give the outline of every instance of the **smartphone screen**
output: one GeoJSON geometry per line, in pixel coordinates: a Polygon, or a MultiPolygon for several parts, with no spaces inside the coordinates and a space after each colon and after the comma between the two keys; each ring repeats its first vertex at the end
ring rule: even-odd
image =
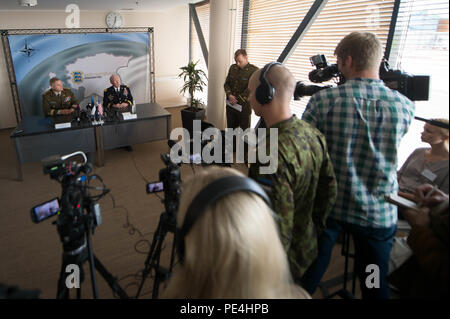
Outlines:
{"type": "Polygon", "coordinates": [[[38,223],[48,218],[53,216],[58,213],[60,209],[59,204],[58,198],[56,198],[52,200],[41,204],[36,206],[31,209],[31,213],[32,221],[36,223],[38,223]]]}
{"type": "Polygon", "coordinates": [[[159,192],[163,191],[163,182],[152,182],[147,184],[147,188],[146,189],[148,194],[152,193],[159,192]]]}

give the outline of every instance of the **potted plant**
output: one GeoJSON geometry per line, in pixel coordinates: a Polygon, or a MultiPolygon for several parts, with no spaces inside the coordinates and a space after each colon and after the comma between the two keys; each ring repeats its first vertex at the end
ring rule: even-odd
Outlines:
{"type": "Polygon", "coordinates": [[[206,111],[203,104],[200,99],[195,99],[194,95],[196,91],[203,91],[204,86],[206,85],[205,81],[207,77],[204,71],[197,68],[198,61],[196,62],[191,61],[186,66],[179,68],[183,71],[177,76],[184,79],[184,84],[180,90],[180,93],[184,93],[188,92],[189,96],[189,103],[187,107],[181,110],[182,122],[183,128],[187,129],[192,139],[193,133],[193,120],[203,120],[205,117],[205,113],[206,111]]]}

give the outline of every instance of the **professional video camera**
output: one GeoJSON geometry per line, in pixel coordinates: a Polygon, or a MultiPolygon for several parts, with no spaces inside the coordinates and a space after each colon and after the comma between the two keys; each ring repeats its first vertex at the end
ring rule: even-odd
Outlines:
{"type": "MultiPolygon", "coordinates": [[[[90,231],[94,232],[95,227],[101,224],[101,217],[99,201],[103,196],[109,192],[100,176],[92,173],[92,164],[87,162],[86,155],[81,151],[62,156],[54,155],[42,160],[44,174],[49,174],[51,179],[57,180],[62,186],[61,199],[56,198],[32,208],[31,213],[33,222],[37,223],[57,214],[56,226],[63,246],[63,261],[60,276],[58,283],[57,298],[69,298],[69,292],[66,282],[67,275],[66,267],[73,264],[79,266],[81,278],[79,282],[83,282],[84,276],[82,268],[84,262],[89,259],[94,298],[97,298],[97,289],[95,279],[94,267],[98,270],[115,292],[122,298],[127,298],[126,294],[118,285],[115,278],[111,276],[92,252],[90,231]],[[75,161],[66,163],[67,160],[80,154],[85,161],[81,164],[75,161]],[[96,187],[89,185],[92,180],[99,180],[103,187],[96,187]],[[99,194],[91,195],[90,190],[99,191],[99,194]]],[[[78,288],[76,296],[80,297],[80,292],[78,288]]]]}
{"type": "MultiPolygon", "coordinates": [[[[429,96],[429,76],[415,76],[399,70],[391,70],[388,63],[384,58],[380,65],[379,72],[380,79],[390,88],[398,91],[412,101],[423,100],[428,100],[429,96]]],[[[310,57],[311,63],[317,68],[309,73],[309,78],[311,82],[320,83],[330,80],[335,77],[339,77],[338,85],[345,83],[345,78],[339,71],[337,64],[329,64],[324,55],[320,54],[310,57]]],[[[301,92],[305,90],[302,86],[297,83],[298,90],[301,92]]],[[[317,91],[327,87],[316,87],[317,91]]],[[[311,88],[309,91],[315,93],[311,88]]]]}
{"type": "Polygon", "coordinates": [[[421,101],[429,99],[429,87],[430,77],[423,75],[412,75],[408,73],[397,70],[390,69],[389,64],[384,58],[380,66],[379,73],[380,79],[390,88],[398,91],[412,101],[421,101]]]}
{"type": "Polygon", "coordinates": [[[294,100],[300,100],[301,97],[306,96],[310,96],[323,89],[329,88],[333,86],[329,85],[325,86],[309,85],[306,85],[301,81],[296,82],[296,87],[294,93],[294,100]]]}
{"type": "Polygon", "coordinates": [[[146,193],[152,193],[164,191],[164,201],[165,211],[160,216],[160,220],[154,235],[150,250],[145,262],[145,266],[142,272],[142,280],[138,289],[136,296],[138,298],[144,285],[145,280],[153,268],[154,270],[154,281],[152,298],[157,298],[159,286],[160,282],[166,280],[171,274],[174,262],[175,246],[176,239],[175,237],[177,225],[177,215],[181,190],[180,166],[172,162],[168,154],[161,154],[161,160],[167,166],[159,171],[159,177],[160,181],[146,184],[146,193]],[[160,258],[164,239],[168,232],[174,233],[174,238],[172,247],[170,265],[168,270],[160,267],[160,258]]]}
{"type": "MultiPolygon", "coordinates": [[[[94,177],[88,175],[92,172],[92,164],[85,159],[85,163],[81,164],[74,161],[66,164],[65,160],[77,155],[86,156],[81,151],[61,157],[57,155],[46,158],[42,161],[44,174],[49,174],[51,179],[55,179],[62,184],[62,191],[60,203],[61,205],[61,212],[58,216],[56,224],[63,244],[64,251],[69,252],[79,247],[83,244],[84,240],[83,236],[85,231],[84,224],[83,212],[86,208],[95,213],[95,218],[96,226],[101,220],[99,205],[88,194],[87,190],[89,181],[94,177]]],[[[33,221],[39,222],[52,216],[50,212],[44,216],[41,209],[41,214],[36,214],[37,210],[33,209],[34,215],[32,215],[33,221]]],[[[55,214],[54,205],[47,206],[52,209],[51,213],[55,214]]],[[[101,194],[100,198],[110,190],[104,188],[104,194],[101,194]]]]}
{"type": "MultiPolygon", "coordinates": [[[[342,84],[345,80],[343,76],[338,69],[337,64],[330,65],[327,61],[325,55],[316,55],[309,58],[312,65],[317,68],[309,73],[309,81],[316,83],[321,83],[329,80],[336,77],[340,78],[338,84],[342,84]]],[[[298,81],[294,93],[294,100],[298,100],[304,96],[310,96],[323,89],[333,87],[330,85],[325,86],[309,85],[305,85],[302,81],[298,81]]]]}
{"type": "Polygon", "coordinates": [[[345,78],[339,70],[337,64],[329,64],[324,54],[319,54],[314,56],[310,57],[310,61],[312,65],[316,67],[316,69],[310,72],[308,76],[311,82],[316,83],[321,83],[329,80],[336,77],[339,78],[338,85],[339,85],[345,82],[345,78]]]}

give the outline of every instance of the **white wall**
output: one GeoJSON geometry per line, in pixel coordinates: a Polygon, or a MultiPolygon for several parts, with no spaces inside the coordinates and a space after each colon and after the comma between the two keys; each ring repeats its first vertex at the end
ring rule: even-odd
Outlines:
{"type": "MultiPolygon", "coordinates": [[[[179,89],[182,85],[182,81],[176,77],[180,72],[179,68],[187,64],[189,57],[189,13],[188,6],[184,5],[162,12],[131,12],[127,11],[121,12],[124,19],[123,27],[154,27],[155,79],[156,102],[165,107],[176,106],[185,104],[185,98],[179,94],[179,89]]],[[[30,10],[25,11],[21,10],[15,11],[0,11],[0,29],[29,29],[52,28],[65,28],[65,22],[68,14],[63,11],[34,11],[30,10]]],[[[4,58],[3,48],[0,48],[0,95],[2,99],[0,106],[0,128],[16,127],[16,123],[9,81],[4,58]]],[[[80,11],[80,28],[86,28],[90,27],[101,28],[106,27],[105,18],[108,11],[80,11]]]]}

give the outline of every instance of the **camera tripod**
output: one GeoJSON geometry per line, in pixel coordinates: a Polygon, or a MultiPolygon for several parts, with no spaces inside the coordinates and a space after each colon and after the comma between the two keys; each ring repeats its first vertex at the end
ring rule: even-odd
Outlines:
{"type": "Polygon", "coordinates": [[[70,274],[67,267],[69,265],[74,265],[78,267],[79,273],[77,292],[77,299],[81,299],[81,284],[84,280],[83,264],[88,260],[89,261],[91,278],[94,299],[98,298],[97,286],[94,267],[99,272],[114,292],[122,299],[127,299],[128,297],[123,289],[119,285],[116,278],[112,276],[93,253],[91,240],[90,231],[94,226],[90,211],[88,208],[88,214],[84,216],[86,229],[85,232],[86,237],[84,241],[77,249],[67,252],[63,251],[62,265],[57,287],[57,299],[69,299],[69,289],[67,281],[70,274]]]}
{"type": "Polygon", "coordinates": [[[152,299],[157,299],[160,282],[168,279],[172,271],[175,253],[176,233],[176,220],[174,215],[170,215],[166,212],[163,212],[160,217],[160,221],[154,234],[150,250],[145,262],[145,267],[142,273],[142,280],[136,295],[136,299],[139,297],[146,278],[153,268],[155,269],[155,274],[152,295],[152,299]],[[171,253],[170,266],[168,270],[160,267],[160,258],[162,249],[162,245],[168,232],[172,232],[174,234],[174,238],[171,253]]]}
{"type": "Polygon", "coordinates": [[[356,271],[357,267],[357,263],[356,252],[350,254],[350,240],[352,236],[348,231],[343,230],[342,235],[342,244],[341,255],[345,257],[344,275],[333,278],[325,282],[321,282],[318,286],[321,290],[326,299],[331,299],[337,296],[341,297],[343,299],[355,299],[356,271]],[[328,288],[341,283],[343,283],[343,288],[329,295],[327,287],[328,288]],[[349,273],[349,258],[354,258],[353,272],[349,273]],[[352,282],[352,291],[350,292],[347,288],[347,283],[351,275],[352,282]]]}

